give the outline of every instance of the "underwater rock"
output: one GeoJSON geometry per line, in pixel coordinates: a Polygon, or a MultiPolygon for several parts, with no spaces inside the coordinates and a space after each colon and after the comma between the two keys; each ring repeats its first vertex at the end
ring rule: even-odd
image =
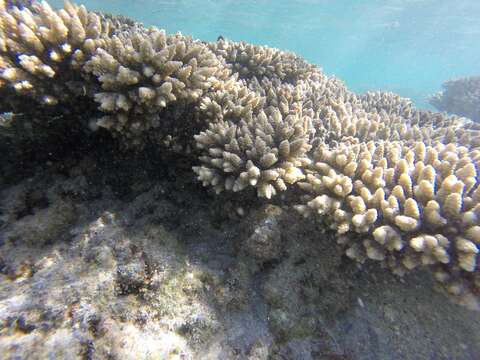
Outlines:
{"type": "Polygon", "coordinates": [[[269,307],[269,325],[272,331],[279,340],[284,341],[312,336],[321,328],[324,321],[338,316],[353,303],[352,294],[349,289],[353,284],[345,278],[338,274],[340,267],[344,273],[353,277],[354,269],[343,266],[337,249],[327,246],[328,242],[320,241],[311,235],[312,229],[299,221],[298,225],[287,230],[284,228],[283,233],[288,241],[285,245],[286,253],[279,264],[274,267],[266,274],[262,283],[262,294],[269,307]],[[302,243],[294,244],[295,238],[292,233],[302,237],[302,243]],[[342,301],[337,300],[342,297],[342,301]],[[299,307],[299,303],[304,304],[299,307]]]}
{"type": "MultiPolygon", "coordinates": [[[[362,328],[362,344],[368,344],[368,353],[403,355],[394,339],[418,354],[427,351],[440,355],[440,342],[467,360],[469,351],[478,351],[474,334],[479,333],[477,315],[449,303],[421,278],[402,284],[384,272],[375,270],[372,275],[356,270],[355,264],[345,260],[326,233],[322,239],[316,233],[316,224],[307,222],[277,206],[252,204],[244,217],[217,219],[210,209],[221,205],[218,198],[206,198],[196,185],[172,181],[162,176],[153,188],[149,178],[159,170],[153,166],[149,177],[137,170],[138,160],[132,159],[125,187],[138,189],[134,195],[120,198],[105,190],[98,199],[67,195],[76,210],[76,218],[57,236],[41,246],[7,242],[0,247],[0,351],[8,356],[41,359],[49,356],[147,359],[154,354],[161,358],[271,358],[314,359],[324,355],[340,355],[352,350],[354,354],[365,354],[348,327],[362,328]],[[252,241],[255,253],[249,254],[246,248],[247,241],[263,223],[269,239],[282,240],[278,243],[252,241]],[[384,345],[375,347],[371,327],[379,327],[386,335],[384,345]],[[413,329],[429,332],[426,338],[411,335],[413,329]],[[183,217],[159,216],[166,208],[183,217]],[[418,317],[433,315],[437,321],[416,321],[418,317]],[[392,316],[401,335],[392,333],[392,316]],[[387,278],[383,283],[371,279],[373,275],[387,278]],[[392,315],[382,320],[388,304],[392,315]],[[406,311],[408,322],[396,313],[406,311]],[[358,306],[357,297],[363,298],[363,307],[358,306]],[[151,207],[153,198],[160,208],[151,207]],[[459,341],[468,345],[459,348],[459,341]]],[[[89,172],[94,186],[108,186],[113,179],[111,165],[116,155],[99,161],[90,169],[81,165],[66,178],[61,167],[53,166],[37,174],[36,183],[48,197],[43,210],[53,213],[65,199],[64,189],[89,172]]],[[[35,185],[28,178],[2,190],[13,196],[1,206],[6,214],[23,213],[35,185]]],[[[49,224],[52,220],[36,210],[30,216],[37,223],[49,224]]],[[[15,227],[17,216],[5,216],[7,229],[15,227]]],[[[18,228],[19,238],[29,235],[29,228],[18,228]]]]}
{"type": "Polygon", "coordinates": [[[282,247],[281,231],[279,222],[282,215],[282,211],[281,208],[270,205],[262,209],[252,216],[253,227],[253,232],[245,242],[245,251],[259,261],[260,263],[272,261],[281,257],[282,247]]]}
{"type": "Polygon", "coordinates": [[[140,287],[144,285],[146,280],[145,263],[140,260],[142,259],[137,259],[128,263],[129,264],[119,265],[117,268],[117,285],[121,294],[128,294],[136,292],[140,287]]]}
{"type": "Polygon", "coordinates": [[[76,212],[74,206],[67,202],[58,202],[53,206],[43,209],[37,209],[33,215],[27,215],[16,221],[12,226],[5,229],[0,239],[4,241],[15,243],[23,242],[32,246],[41,246],[58,239],[68,237],[67,231],[75,221],[76,217],[76,212]]]}

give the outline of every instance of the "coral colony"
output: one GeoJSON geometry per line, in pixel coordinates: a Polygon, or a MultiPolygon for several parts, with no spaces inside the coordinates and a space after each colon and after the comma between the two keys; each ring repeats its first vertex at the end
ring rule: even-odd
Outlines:
{"type": "Polygon", "coordinates": [[[471,77],[461,78],[447,81],[442,85],[444,90],[432,96],[429,100],[431,105],[435,106],[439,110],[467,117],[475,121],[480,122],[480,76],[473,76],[471,77]]]}
{"type": "Polygon", "coordinates": [[[41,128],[47,116],[88,132],[102,131],[112,134],[126,149],[141,150],[146,144],[158,146],[161,151],[182,153],[194,161],[193,171],[201,183],[218,193],[254,190],[259,197],[274,199],[280,194],[290,194],[293,199],[292,209],[336,234],[337,242],[349,257],[362,263],[368,259],[378,262],[400,275],[420,267],[430,267],[437,282],[457,299],[476,298],[480,290],[480,274],[477,257],[480,240],[480,185],[478,175],[480,164],[480,125],[464,118],[414,109],[409,101],[391,93],[353,94],[337,78],[325,76],[320,69],[294,54],[271,48],[222,39],[212,43],[195,40],[179,33],[171,35],[154,27],[150,28],[122,19],[87,11],[85,7],[65,2],[64,9],[54,10],[44,1],[17,7],[0,1],[0,112],[22,114],[17,120],[41,128]]]}

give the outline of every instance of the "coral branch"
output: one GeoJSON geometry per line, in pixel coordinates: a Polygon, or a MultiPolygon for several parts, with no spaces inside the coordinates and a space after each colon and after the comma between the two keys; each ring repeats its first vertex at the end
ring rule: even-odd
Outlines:
{"type": "Polygon", "coordinates": [[[480,76],[474,76],[447,81],[443,85],[443,91],[433,95],[430,99],[430,103],[438,109],[438,110],[467,117],[475,121],[480,122],[480,76]]]}
{"type": "Polygon", "coordinates": [[[380,262],[400,275],[421,266],[432,268],[438,283],[460,299],[480,294],[480,266],[477,260],[480,243],[480,125],[463,118],[414,109],[410,101],[392,93],[367,93],[359,96],[349,91],[341,81],[324,75],[320,69],[295,55],[266,47],[221,40],[209,44],[179,34],[169,35],[155,28],[145,28],[131,21],[115,21],[66,2],[64,9],[54,10],[43,1],[26,7],[0,6],[0,110],[26,114],[54,110],[80,120],[85,130],[96,131],[101,129],[120,139],[125,146],[140,150],[147,142],[187,154],[196,164],[192,169],[203,184],[218,192],[254,189],[259,197],[270,199],[280,192],[289,192],[298,212],[336,233],[338,242],[348,256],[362,263],[368,259],[380,262]],[[90,110],[86,117],[84,105],[90,110]]]}

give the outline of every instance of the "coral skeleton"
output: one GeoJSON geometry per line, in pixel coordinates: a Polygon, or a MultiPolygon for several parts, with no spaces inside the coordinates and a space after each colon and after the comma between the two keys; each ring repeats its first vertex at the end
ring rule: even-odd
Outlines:
{"type": "Polygon", "coordinates": [[[340,80],[325,75],[322,70],[294,54],[262,46],[221,39],[212,43],[201,42],[179,33],[170,35],[156,28],[146,28],[136,23],[111,19],[67,2],[62,10],[54,10],[44,1],[20,8],[0,2],[0,111],[7,113],[31,114],[32,120],[43,111],[66,114],[73,119],[81,119],[86,132],[105,131],[118,138],[127,148],[140,149],[148,143],[189,156],[195,163],[193,171],[203,185],[217,192],[255,192],[260,197],[271,199],[281,193],[290,194],[290,209],[319,224],[322,229],[332,231],[347,256],[361,263],[369,259],[379,262],[399,275],[421,267],[431,268],[438,284],[458,299],[478,299],[480,292],[480,265],[478,261],[480,242],[480,125],[464,118],[415,109],[409,100],[392,93],[375,92],[358,95],[348,90],[340,80]],[[92,108],[86,120],[79,102],[92,108]]]}

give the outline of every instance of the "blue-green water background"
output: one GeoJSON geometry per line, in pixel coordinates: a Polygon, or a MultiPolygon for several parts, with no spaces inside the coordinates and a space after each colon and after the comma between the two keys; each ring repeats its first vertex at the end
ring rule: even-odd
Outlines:
{"type": "MultiPolygon", "coordinates": [[[[427,96],[441,89],[441,83],[448,79],[463,76],[480,75],[480,0],[256,0],[103,0],[85,0],[81,2],[89,9],[125,15],[148,25],[153,25],[163,28],[170,33],[179,31],[203,40],[214,41],[220,35],[236,41],[245,41],[292,51],[323,68],[326,73],[335,75],[345,81],[350,89],[357,92],[378,89],[392,91],[413,99],[418,107],[428,107],[427,96]]],[[[62,6],[63,0],[50,0],[51,5],[62,6]]]]}

